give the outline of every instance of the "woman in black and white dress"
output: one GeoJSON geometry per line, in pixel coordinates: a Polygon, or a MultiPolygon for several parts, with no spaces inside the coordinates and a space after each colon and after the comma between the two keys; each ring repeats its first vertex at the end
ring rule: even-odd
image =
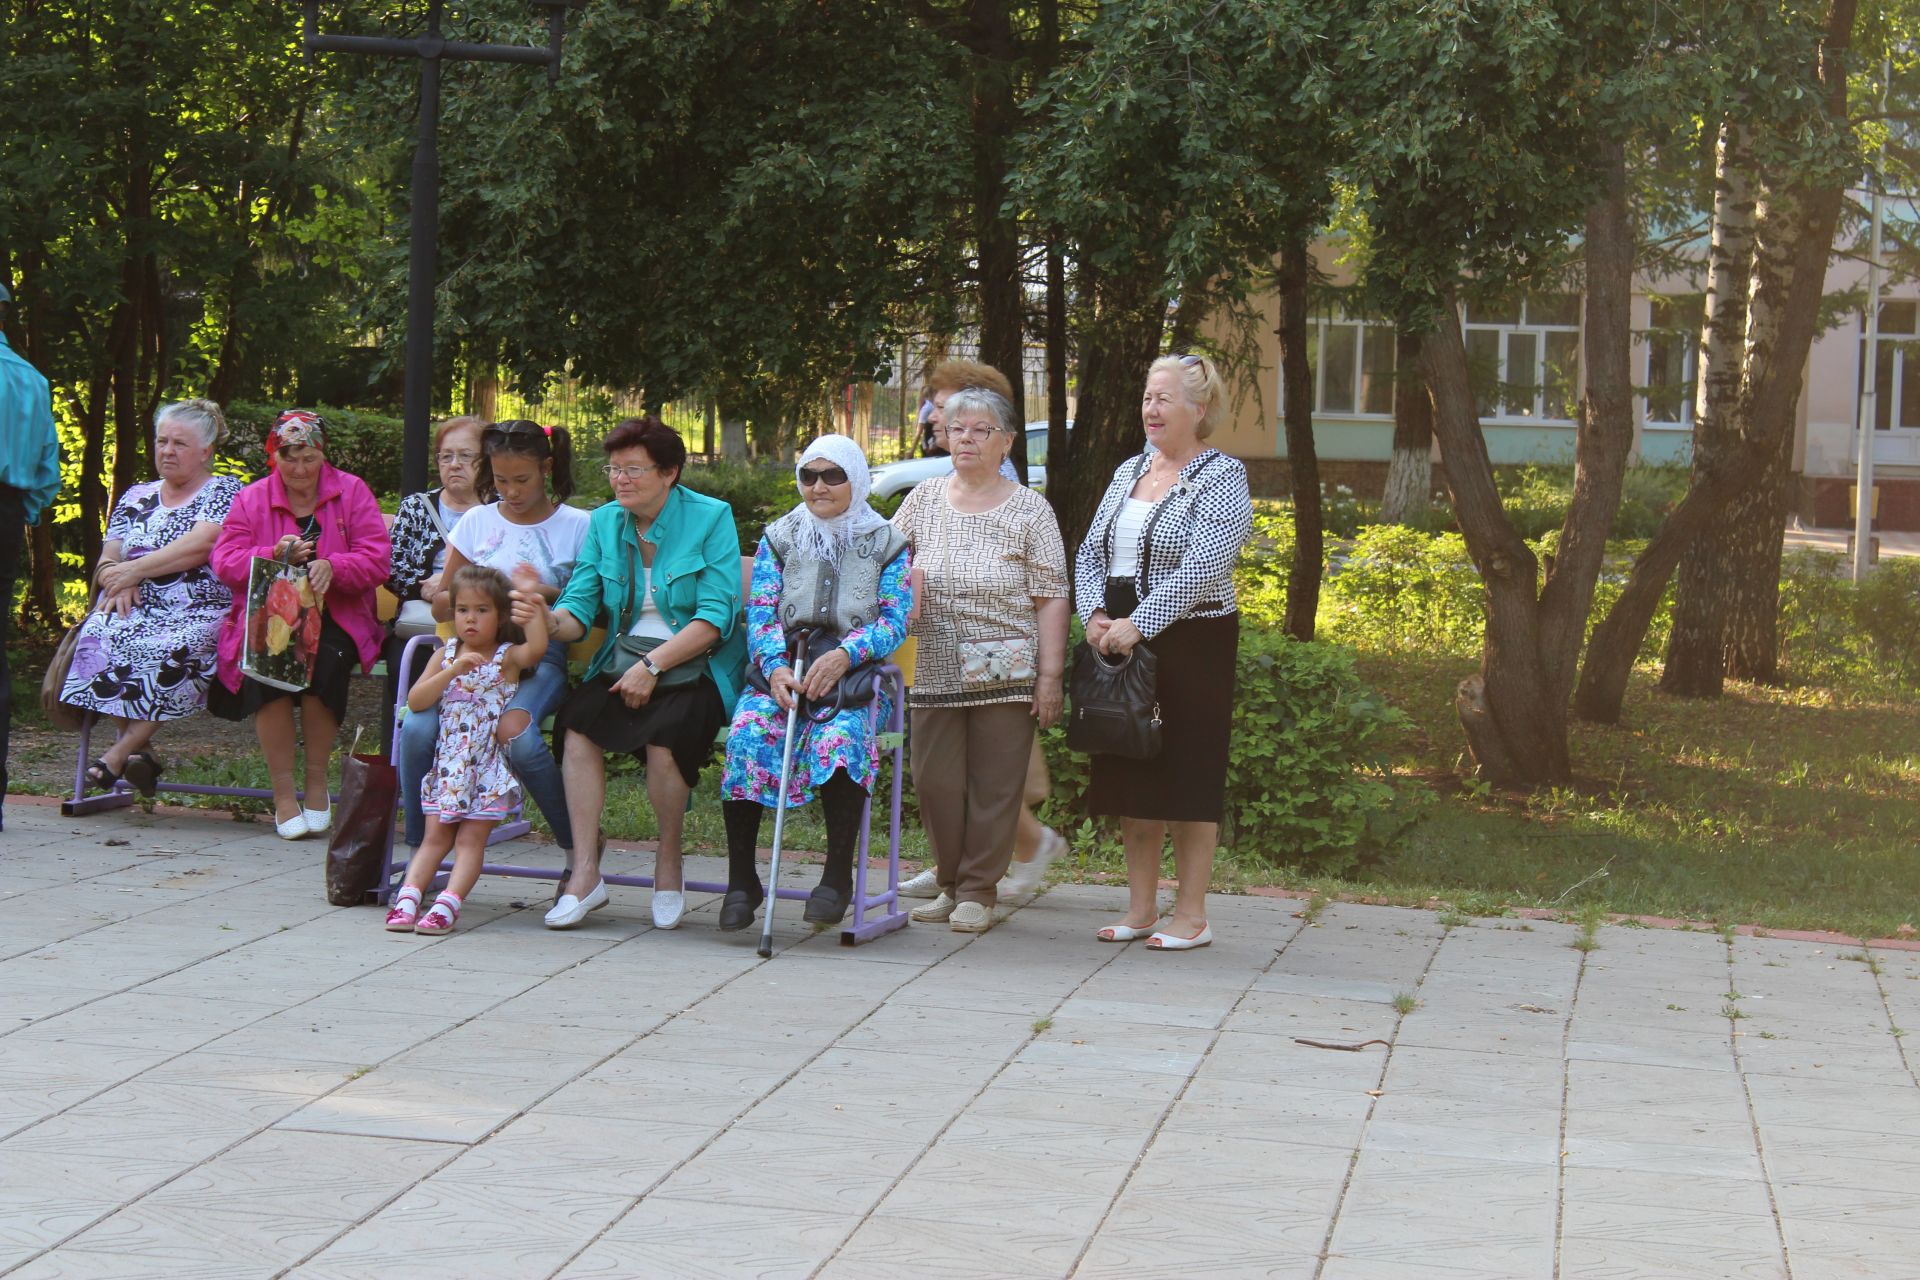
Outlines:
{"type": "Polygon", "coordinates": [[[1225,387],[1215,365],[1203,356],[1160,357],[1150,366],[1141,408],[1147,449],[1117,469],[1075,558],[1075,599],[1091,646],[1117,656],[1143,644],[1156,655],[1163,748],[1154,760],[1138,760],[1094,755],[1088,810],[1121,818],[1131,901],[1125,918],[1098,931],[1100,940],[1122,942],[1145,937],[1150,950],[1187,950],[1212,942],[1204,904],[1224,805],[1238,636],[1233,570],[1251,527],[1251,503],[1244,465],[1204,443],[1225,413],[1225,387]],[[1171,833],[1178,885],[1172,917],[1160,927],[1157,891],[1164,842],[1171,833]]]}

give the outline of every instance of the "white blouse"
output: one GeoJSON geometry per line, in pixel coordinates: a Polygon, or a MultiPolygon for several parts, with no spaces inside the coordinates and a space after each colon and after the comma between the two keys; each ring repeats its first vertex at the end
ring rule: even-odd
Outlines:
{"type": "Polygon", "coordinates": [[[1138,574],[1140,544],[1144,529],[1154,507],[1155,503],[1129,497],[1125,500],[1114,521],[1112,535],[1113,554],[1107,577],[1134,579],[1138,574]]]}

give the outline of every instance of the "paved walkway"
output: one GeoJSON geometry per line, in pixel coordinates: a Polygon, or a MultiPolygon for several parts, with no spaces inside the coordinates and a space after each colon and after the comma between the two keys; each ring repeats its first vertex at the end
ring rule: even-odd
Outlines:
{"type": "Polygon", "coordinates": [[[570,935],[545,932],[521,882],[483,881],[451,938],[387,937],[374,910],[326,907],[315,844],[289,845],[221,817],[118,814],[75,820],[14,802],[0,853],[0,1272],[10,1277],[855,1277],[1242,1276],[1406,1280],[1572,1277],[1908,1277],[1920,1275],[1920,1094],[1903,1029],[1920,1029],[1920,955],[1608,926],[1584,953],[1570,925],[1483,920],[1450,929],[1431,912],[1333,905],[1309,925],[1285,899],[1215,898],[1213,948],[1181,957],[1095,943],[1091,933],[1120,907],[1118,888],[1056,887],[980,938],[920,925],[852,951],[804,934],[790,905],[775,958],[757,961],[752,934],[718,935],[710,897],[670,936],[651,931],[639,890],[570,935]],[[1385,1041],[1350,1053],[1298,1043],[1385,1041]]]}

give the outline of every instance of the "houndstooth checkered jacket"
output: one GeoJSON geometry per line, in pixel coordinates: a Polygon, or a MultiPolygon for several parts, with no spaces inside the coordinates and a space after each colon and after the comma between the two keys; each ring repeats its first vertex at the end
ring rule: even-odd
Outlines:
{"type": "MultiPolygon", "coordinates": [[[[1151,638],[1184,617],[1217,617],[1233,612],[1238,607],[1232,574],[1240,551],[1250,535],[1252,511],[1246,471],[1241,461],[1209,448],[1184,465],[1177,483],[1157,505],[1142,530],[1135,584],[1141,602],[1130,618],[1143,637],[1151,638]]],[[[1105,493],[1076,556],[1074,579],[1076,607],[1083,622],[1102,606],[1112,553],[1110,543],[1115,518],[1151,458],[1149,451],[1122,463],[1105,493]]]]}

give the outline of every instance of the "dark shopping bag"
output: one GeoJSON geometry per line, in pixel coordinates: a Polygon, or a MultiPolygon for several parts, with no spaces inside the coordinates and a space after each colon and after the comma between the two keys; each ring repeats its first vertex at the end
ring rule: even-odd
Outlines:
{"type": "Polygon", "coordinates": [[[325,871],[327,901],[335,906],[350,906],[360,904],[376,888],[387,871],[388,839],[395,817],[398,788],[397,769],[383,756],[350,753],[341,764],[341,798],[336,810],[327,852],[325,871]]]}

